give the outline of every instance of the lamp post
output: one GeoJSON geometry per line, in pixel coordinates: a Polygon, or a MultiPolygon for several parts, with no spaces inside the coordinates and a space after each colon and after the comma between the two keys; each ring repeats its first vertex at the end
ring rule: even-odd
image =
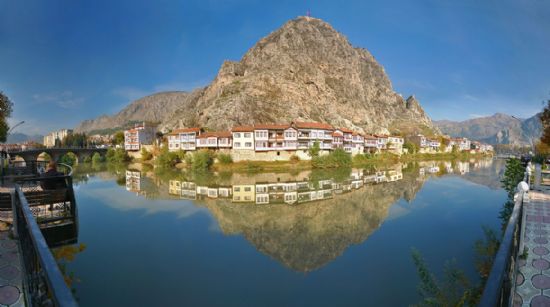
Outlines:
{"type": "Polygon", "coordinates": [[[25,123],[25,121],[22,121],[18,123],[9,129],[7,133],[6,138],[10,133],[10,132],[16,128],[17,127],[25,123]]]}

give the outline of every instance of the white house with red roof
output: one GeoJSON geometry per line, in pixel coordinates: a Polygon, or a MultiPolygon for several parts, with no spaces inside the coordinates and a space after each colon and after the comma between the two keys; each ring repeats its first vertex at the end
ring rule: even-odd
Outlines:
{"type": "Polygon", "coordinates": [[[176,129],[172,131],[172,132],[168,134],[168,145],[169,151],[176,151],[180,150],[189,151],[193,151],[197,148],[196,144],[196,140],[198,136],[202,134],[202,129],[197,127],[189,128],[176,129]]]}
{"type": "Polygon", "coordinates": [[[333,138],[332,134],[334,129],[331,125],[326,123],[310,122],[303,122],[293,121],[292,126],[298,130],[298,149],[306,150],[312,147],[317,141],[321,150],[331,150],[333,147],[333,138]]]}
{"type": "Polygon", "coordinates": [[[150,145],[154,143],[156,130],[155,127],[148,125],[145,123],[140,124],[136,124],[134,128],[124,131],[124,149],[127,151],[139,151],[142,145],[150,145]]]}

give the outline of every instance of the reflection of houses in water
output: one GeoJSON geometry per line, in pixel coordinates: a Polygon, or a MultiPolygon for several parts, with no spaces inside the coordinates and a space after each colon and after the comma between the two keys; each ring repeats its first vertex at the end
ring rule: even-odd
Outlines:
{"type": "Polygon", "coordinates": [[[463,175],[470,172],[470,166],[469,162],[465,162],[459,161],[457,163],[457,169],[460,174],[463,175]]]}
{"type": "Polygon", "coordinates": [[[451,162],[444,162],[444,164],[446,172],[450,174],[454,172],[454,170],[451,162]]]}
{"type": "Polygon", "coordinates": [[[255,197],[255,186],[253,185],[234,185],[232,186],[233,192],[233,196],[232,198],[233,202],[252,202],[255,197]]]}
{"type": "Polygon", "coordinates": [[[403,179],[403,175],[401,171],[395,170],[391,170],[389,171],[388,171],[386,176],[388,182],[394,182],[403,179]]]}
{"type": "Polygon", "coordinates": [[[192,200],[206,198],[231,198],[233,203],[278,204],[293,204],[324,200],[333,198],[335,194],[347,193],[361,188],[368,184],[397,181],[403,179],[403,175],[400,169],[397,170],[379,171],[373,174],[366,174],[361,170],[354,170],[347,179],[336,183],[334,179],[327,179],[312,181],[264,182],[258,182],[254,184],[243,184],[221,187],[214,187],[202,185],[197,185],[192,182],[173,180],[169,180],[169,194],[192,200]]]}
{"type": "Polygon", "coordinates": [[[141,173],[138,171],[134,171],[126,170],[126,189],[129,191],[135,192],[139,192],[142,190],[141,181],[141,173]]]}
{"type": "Polygon", "coordinates": [[[169,180],[169,194],[185,199],[195,200],[199,198],[230,198],[232,195],[232,187],[226,187],[222,186],[218,187],[198,186],[193,182],[174,180],[169,180]]]}
{"type": "Polygon", "coordinates": [[[387,181],[386,172],[387,171],[377,171],[375,174],[375,183],[382,183],[387,181]]]}

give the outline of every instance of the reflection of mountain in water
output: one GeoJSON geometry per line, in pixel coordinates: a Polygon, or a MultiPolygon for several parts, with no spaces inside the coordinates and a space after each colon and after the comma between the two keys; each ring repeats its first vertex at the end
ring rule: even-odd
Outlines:
{"type": "Polygon", "coordinates": [[[485,161],[476,161],[476,163],[473,163],[474,171],[467,173],[463,178],[469,181],[482,185],[486,186],[492,189],[497,189],[501,188],[501,183],[500,181],[504,173],[506,160],[502,159],[495,159],[489,164],[485,161]]]}
{"type": "Polygon", "coordinates": [[[227,234],[242,234],[248,240],[260,251],[274,258],[296,271],[313,271],[325,265],[339,256],[352,244],[358,244],[366,240],[381,224],[387,216],[389,207],[402,197],[408,186],[421,186],[424,181],[416,181],[412,174],[407,174],[402,181],[381,184],[369,185],[349,193],[337,194],[331,199],[292,206],[288,205],[245,205],[225,200],[205,200],[204,204],[212,213],[217,220],[222,231],[227,234]]]}
{"type": "MultiPolygon", "coordinates": [[[[192,176],[180,172],[169,175],[156,175],[152,172],[125,171],[125,188],[145,197],[191,199],[198,206],[207,208],[215,218],[224,234],[231,235],[241,234],[259,250],[294,270],[305,272],[316,270],[340,256],[350,245],[363,243],[388,217],[389,208],[401,198],[411,202],[428,178],[435,175],[457,174],[468,180],[492,187],[498,187],[498,178],[503,165],[499,162],[488,161],[448,162],[437,161],[415,163],[405,167],[398,165],[389,170],[359,170],[323,173],[307,171],[296,174],[284,174],[264,173],[252,175],[233,174],[223,178],[214,174],[210,177],[191,180],[192,176]]],[[[164,203],[165,212],[172,205],[175,213],[181,209],[181,203],[164,203]]],[[[132,209],[147,209],[147,202],[140,204],[133,203],[127,206],[132,209]]],[[[124,173],[117,169],[117,177],[124,173]]]]}

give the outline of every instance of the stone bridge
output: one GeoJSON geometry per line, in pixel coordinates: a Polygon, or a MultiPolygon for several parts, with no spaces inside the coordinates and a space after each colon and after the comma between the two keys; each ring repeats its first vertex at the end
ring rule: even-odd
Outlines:
{"type": "Polygon", "coordinates": [[[54,161],[59,161],[61,157],[69,153],[73,153],[77,158],[79,163],[84,161],[86,158],[91,157],[96,153],[98,153],[102,156],[106,156],[107,148],[43,148],[39,149],[32,149],[20,151],[15,151],[9,152],[10,157],[15,157],[19,156],[26,162],[36,161],[39,155],[43,153],[47,153],[54,161]]]}

